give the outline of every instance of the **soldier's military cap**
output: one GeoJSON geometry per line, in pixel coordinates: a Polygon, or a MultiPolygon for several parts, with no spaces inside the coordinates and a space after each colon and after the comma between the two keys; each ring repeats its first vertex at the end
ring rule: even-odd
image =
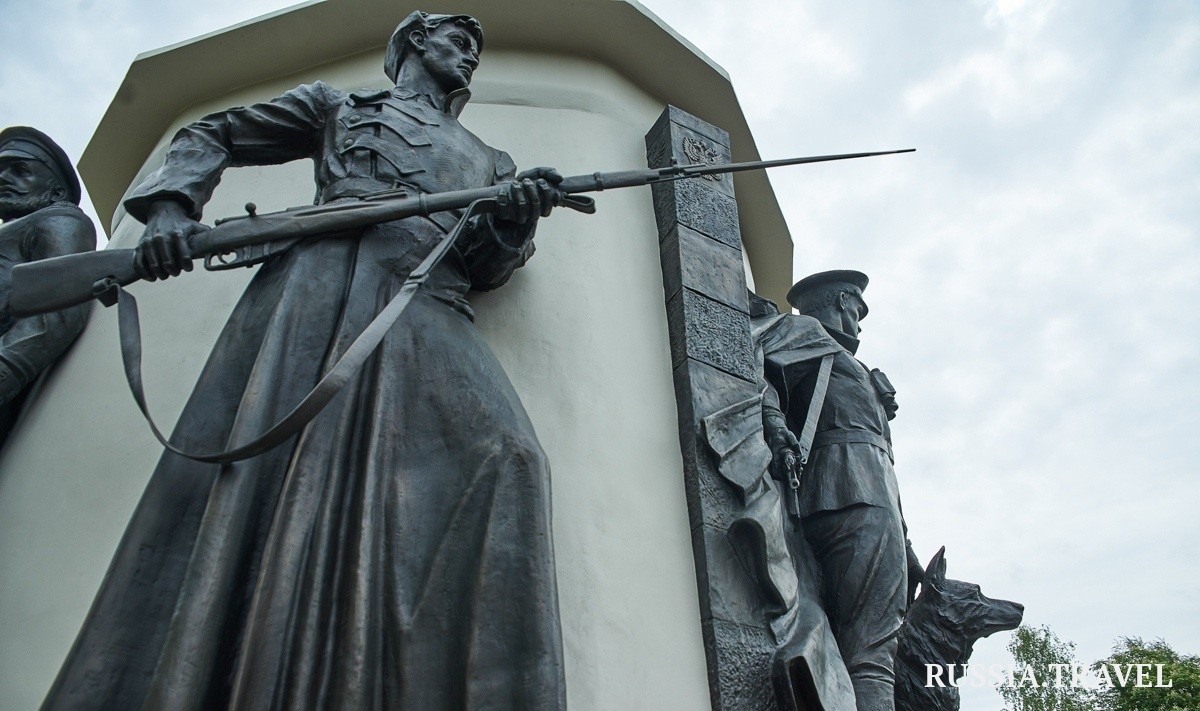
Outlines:
{"type": "Polygon", "coordinates": [[[864,273],[853,270],[830,270],[810,275],[795,283],[787,294],[787,301],[795,308],[803,310],[802,306],[804,294],[820,288],[835,284],[843,284],[853,286],[859,295],[866,289],[869,279],[864,273]]]}
{"type": "Polygon", "coordinates": [[[63,150],[50,137],[34,128],[23,126],[13,126],[0,131],[0,162],[16,159],[35,160],[45,165],[56,177],[68,194],[68,199],[77,206],[81,199],[81,187],[71,162],[63,150]]]}

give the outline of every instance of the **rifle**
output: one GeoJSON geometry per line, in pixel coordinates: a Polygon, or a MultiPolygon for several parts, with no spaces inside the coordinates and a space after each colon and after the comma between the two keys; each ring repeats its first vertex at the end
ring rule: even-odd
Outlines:
{"type": "MultiPolygon", "coordinates": [[[[253,203],[246,204],[247,214],[219,220],[209,229],[189,236],[188,243],[192,256],[205,259],[205,268],[212,271],[257,264],[306,238],[323,234],[334,235],[400,219],[462,209],[478,201],[480,212],[494,211],[508,197],[508,185],[503,183],[492,186],[432,194],[414,194],[408,190],[395,190],[361,196],[353,201],[300,207],[259,215],[253,203]]],[[[141,280],[134,267],[134,249],[107,249],[20,264],[13,268],[9,310],[14,316],[21,317],[72,307],[95,298],[110,306],[117,301],[117,288],[141,280]]],[[[564,178],[557,188],[564,195],[562,205],[586,213],[596,212],[593,200],[578,194],[668,182],[676,180],[775,167],[911,152],[915,149],[845,154],[738,163],[673,165],[665,168],[595,173],[564,178]]]]}
{"type": "MultiPolygon", "coordinates": [[[[290,439],[318,414],[364,364],[436,266],[451,249],[471,217],[494,211],[509,199],[510,183],[481,188],[412,196],[402,190],[366,195],[352,202],[304,207],[259,216],[253,203],[246,205],[247,215],[218,221],[212,228],[189,236],[188,243],[193,255],[204,258],[206,269],[213,270],[256,264],[308,237],[331,236],[380,223],[452,210],[464,210],[456,225],[406,278],[400,289],[327,371],[313,389],[283,418],[253,440],[219,452],[183,451],[165,436],[151,418],[143,388],[140,322],[135,298],[122,287],[141,278],[134,267],[135,249],[108,250],[64,256],[14,267],[9,309],[16,315],[27,315],[77,305],[96,297],[107,305],[118,304],[118,322],[124,371],[133,397],[155,437],[169,452],[198,461],[223,465],[261,454],[290,439]]],[[[586,213],[595,212],[594,200],[577,194],[744,170],[881,155],[885,153],[863,153],[717,165],[700,164],[569,177],[559,183],[560,204],[586,213]]]]}

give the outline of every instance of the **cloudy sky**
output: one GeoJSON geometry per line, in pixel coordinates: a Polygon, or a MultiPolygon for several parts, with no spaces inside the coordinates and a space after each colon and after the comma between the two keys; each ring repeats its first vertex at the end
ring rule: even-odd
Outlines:
{"type": "MultiPolygon", "coordinates": [[[[887,371],[900,392],[901,410],[895,425],[897,464],[912,539],[923,559],[946,544],[951,576],[981,583],[987,593],[1025,603],[1027,623],[1048,624],[1089,662],[1106,655],[1117,636],[1163,637],[1179,650],[1200,654],[1200,471],[1194,451],[1200,440],[1200,48],[1200,6],[1192,0],[997,0],[833,3],[805,0],[647,0],[645,4],[730,73],[764,158],[915,146],[919,153],[852,168],[848,164],[777,171],[772,179],[796,241],[796,275],[831,268],[857,268],[872,276],[861,358],[887,371]]],[[[78,158],[135,54],[287,6],[281,0],[0,0],[0,123],[37,125],[78,158]]],[[[974,662],[1005,662],[1004,634],[980,643],[974,662]]],[[[1001,700],[990,690],[967,690],[963,709],[998,709],[1001,700]]]]}

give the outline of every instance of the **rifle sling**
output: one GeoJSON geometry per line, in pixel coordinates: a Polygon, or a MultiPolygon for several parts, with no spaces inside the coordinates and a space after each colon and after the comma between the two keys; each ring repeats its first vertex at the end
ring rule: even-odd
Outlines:
{"type": "Polygon", "coordinates": [[[188,452],[172,444],[161,432],[150,415],[144,392],[141,368],[142,354],[140,321],[135,297],[119,286],[115,286],[118,293],[118,318],[122,359],[128,384],[135,401],[153,433],[164,448],[182,457],[206,463],[227,464],[257,456],[287,441],[317,416],[359,370],[379,345],[432,271],[452,248],[467,223],[484,201],[478,201],[469,206],[460,220],[408,277],[395,295],[294,409],[260,436],[249,442],[222,452],[210,453],[188,452]]]}
{"type": "Polygon", "coordinates": [[[822,357],[814,390],[806,415],[805,423],[799,439],[802,466],[807,464],[815,437],[819,415],[822,410],[831,374],[835,354],[831,353],[822,357]]]}

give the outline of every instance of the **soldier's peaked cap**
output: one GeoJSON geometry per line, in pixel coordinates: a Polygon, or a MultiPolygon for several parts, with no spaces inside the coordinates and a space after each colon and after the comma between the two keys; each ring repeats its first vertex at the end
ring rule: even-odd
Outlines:
{"type": "Polygon", "coordinates": [[[70,201],[78,206],[81,199],[81,187],[71,161],[61,147],[48,136],[34,128],[23,126],[13,126],[0,131],[0,161],[15,159],[35,160],[44,164],[53,172],[67,192],[70,201]]]}
{"type": "Polygon", "coordinates": [[[461,24],[473,35],[477,43],[479,52],[483,51],[484,39],[482,27],[476,18],[466,15],[457,15],[437,14],[414,11],[407,16],[396,28],[389,41],[386,49],[384,67],[386,74],[392,82],[396,82],[404,55],[405,45],[409,35],[416,30],[427,30],[448,22],[461,24]]]}
{"type": "Polygon", "coordinates": [[[833,284],[845,284],[855,287],[860,294],[866,289],[869,279],[864,273],[853,270],[830,270],[810,275],[795,283],[787,294],[787,301],[794,307],[800,310],[804,294],[817,288],[833,284]]]}

